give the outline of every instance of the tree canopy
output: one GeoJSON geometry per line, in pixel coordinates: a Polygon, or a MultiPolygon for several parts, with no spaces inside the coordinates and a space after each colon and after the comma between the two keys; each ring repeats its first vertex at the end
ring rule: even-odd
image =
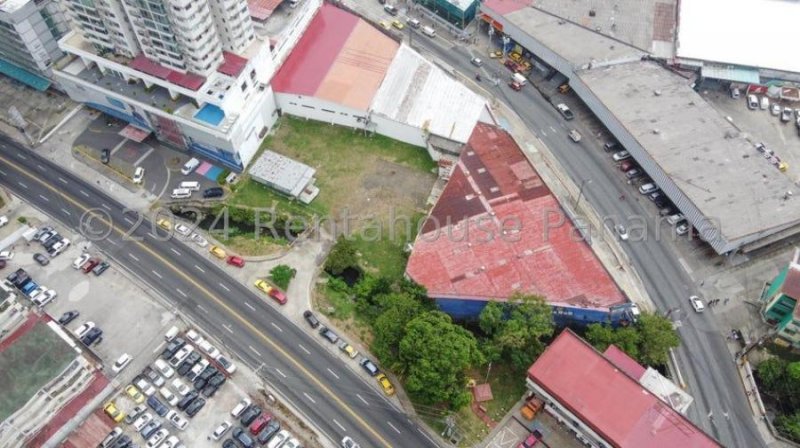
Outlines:
{"type": "Polygon", "coordinates": [[[323,269],[330,274],[336,276],[340,275],[349,268],[360,270],[358,262],[357,250],[353,242],[344,236],[340,235],[331,250],[327,258],[323,269]]]}
{"type": "Polygon", "coordinates": [[[613,344],[644,365],[650,366],[665,365],[668,360],[669,349],[679,346],[680,340],[669,319],[654,314],[642,313],[639,322],[632,326],[615,329],[607,325],[597,323],[588,325],[584,336],[586,340],[601,352],[606,350],[608,346],[613,344]]]}
{"type": "Polygon", "coordinates": [[[493,361],[504,359],[509,361],[517,369],[527,368],[544,349],[543,339],[548,338],[553,335],[554,327],[551,307],[539,296],[516,293],[506,303],[490,302],[481,313],[479,319],[479,326],[489,339],[484,349],[488,358],[493,361]]]}

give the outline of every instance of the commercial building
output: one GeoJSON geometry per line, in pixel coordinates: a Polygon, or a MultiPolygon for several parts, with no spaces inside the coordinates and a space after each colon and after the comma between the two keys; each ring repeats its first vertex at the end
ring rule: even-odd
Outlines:
{"type": "Polygon", "coordinates": [[[59,45],[72,59],[56,70],[56,79],[71,98],[123,120],[171,145],[215,161],[235,171],[240,171],[251,161],[263,139],[278,117],[270,82],[278,66],[321,6],[320,0],[307,0],[275,41],[255,36],[245,0],[205,1],[169,0],[100,0],[89,2],[72,0],[67,5],[78,28],[61,39],[59,45]]]}
{"type": "Polygon", "coordinates": [[[66,17],[57,2],[52,0],[0,0],[0,62],[0,73],[41,91],[46,90],[50,85],[51,68],[63,55],[57,42],[69,29],[66,17]]]}
{"type": "Polygon", "coordinates": [[[614,360],[615,355],[608,356],[599,352],[568,329],[564,329],[528,370],[527,385],[530,391],[545,402],[545,410],[573,432],[586,446],[607,448],[672,447],[721,447],[719,443],[634,378],[629,375],[628,368],[618,365],[614,360]]]}
{"type": "Polygon", "coordinates": [[[584,324],[599,322],[617,324],[635,319],[636,309],[628,301],[562,209],[559,203],[508,132],[489,124],[478,123],[452,170],[446,185],[415,240],[406,270],[406,276],[425,287],[440,309],[459,319],[475,319],[489,301],[506,301],[516,292],[540,295],[552,306],[555,320],[559,323],[584,324]]]}
{"type": "Polygon", "coordinates": [[[479,0],[417,0],[415,3],[424,7],[454,26],[460,29],[464,29],[470,24],[477,14],[479,4],[479,0]]]}
{"type": "Polygon", "coordinates": [[[770,282],[765,285],[760,298],[762,303],[762,318],[776,329],[776,342],[783,345],[789,345],[796,348],[800,348],[800,309],[797,305],[800,294],[800,252],[796,252],[793,260],[770,282]]]}
{"type": "Polygon", "coordinates": [[[314,184],[316,170],[309,166],[274,152],[267,150],[251,164],[248,172],[253,180],[268,186],[287,196],[298,199],[302,202],[308,204],[318,195],[319,190],[314,184]]]}

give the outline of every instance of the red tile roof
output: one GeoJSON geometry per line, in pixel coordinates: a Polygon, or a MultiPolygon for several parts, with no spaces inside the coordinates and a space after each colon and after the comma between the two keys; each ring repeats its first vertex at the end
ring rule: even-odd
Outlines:
{"type": "Polygon", "coordinates": [[[533,4],[533,0],[486,0],[484,3],[486,7],[501,15],[509,14],[529,6],[533,4]]]}
{"type": "Polygon", "coordinates": [[[250,16],[254,19],[262,22],[268,19],[283,1],[284,0],[248,0],[248,5],[250,16]]]}
{"type": "Polygon", "coordinates": [[[248,60],[231,52],[223,51],[224,63],[217,68],[218,72],[234,77],[238,77],[247,64],[248,60]]]}
{"type": "Polygon", "coordinates": [[[144,54],[140,54],[130,62],[129,66],[135,70],[148,74],[157,78],[165,80],[182,87],[195,91],[199,90],[206,81],[205,77],[189,72],[183,73],[169,69],[149,59],[144,54]]]}
{"type": "Polygon", "coordinates": [[[626,353],[614,345],[610,345],[603,354],[610,361],[621,370],[636,380],[640,380],[647,370],[644,366],[640,365],[637,361],[632,358],[626,353]]]}
{"type": "Polygon", "coordinates": [[[475,128],[446,186],[416,240],[406,271],[411,278],[426,287],[431,297],[485,300],[505,300],[516,291],[540,294],[550,303],[578,307],[605,308],[626,302],[625,297],[586,243],[577,239],[578,232],[566,217],[559,204],[510,135],[497,127],[480,123],[475,128]]]}
{"type": "Polygon", "coordinates": [[[720,447],[718,443],[683,416],[620,370],[585,341],[568,329],[562,332],[528,370],[528,377],[599,435],[615,447],[632,448],[691,448],[720,447]]]}

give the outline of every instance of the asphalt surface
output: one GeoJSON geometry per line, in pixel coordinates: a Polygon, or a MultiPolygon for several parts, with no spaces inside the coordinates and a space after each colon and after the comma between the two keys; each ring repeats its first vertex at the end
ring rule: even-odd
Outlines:
{"type": "Polygon", "coordinates": [[[0,134],[0,183],[28,202],[65,225],[82,233],[109,257],[170,300],[177,312],[187,315],[220,341],[238,362],[244,361],[255,369],[332,441],[337,444],[346,434],[365,447],[424,447],[437,446],[423,429],[371,387],[313,339],[319,336],[309,328],[299,328],[265,302],[266,298],[235,281],[213,263],[151,223],[156,220],[138,215],[91,185],[4,136],[0,134]]]}
{"type": "Polygon", "coordinates": [[[472,54],[464,46],[452,44],[442,38],[430,39],[409,29],[415,47],[421,47],[469,78],[479,71],[482,75],[482,85],[493,97],[511,107],[525,123],[549,148],[576,184],[584,183],[583,197],[604,217],[629,222],[631,217],[641,217],[647,225],[647,235],[638,239],[634,233],[623,246],[641,277],[648,293],[661,312],[678,308],[671,316],[680,322],[678,329],[682,342],[675,355],[689,392],[695,400],[686,415],[695,423],[727,447],[755,447],[766,446],[755,425],[743,387],[732,358],[712,312],[695,313],[688,302],[689,295],[701,295],[693,281],[682,267],[670,240],[675,235],[669,228],[656,222],[657,211],[649,200],[635,200],[642,197],[625,182],[624,178],[588,128],[582,125],[579,117],[567,123],[533,86],[527,84],[519,93],[506,86],[512,72],[488,59],[485,51],[472,54]],[[577,129],[585,136],[578,145],[566,136],[570,129],[577,129]],[[477,56],[486,61],[480,69],[470,63],[471,56],[477,56]],[[501,79],[498,86],[488,83],[489,76],[501,79]],[[623,194],[628,200],[619,200],[623,194]]]}

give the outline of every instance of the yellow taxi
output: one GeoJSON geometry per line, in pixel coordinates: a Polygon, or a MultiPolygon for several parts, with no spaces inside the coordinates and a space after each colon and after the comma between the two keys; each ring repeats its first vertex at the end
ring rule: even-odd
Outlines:
{"type": "Polygon", "coordinates": [[[217,246],[212,246],[209,250],[210,253],[215,257],[223,260],[227,258],[227,255],[225,251],[221,248],[217,246]]]}
{"type": "Polygon", "coordinates": [[[379,374],[376,378],[381,386],[384,392],[388,396],[395,395],[395,390],[392,384],[385,374],[379,374]]]}
{"type": "Polygon", "coordinates": [[[391,28],[391,26],[389,22],[384,20],[380,22],[380,26],[384,29],[386,30],[390,30],[391,28]]]}
{"type": "Polygon", "coordinates": [[[255,281],[255,287],[263,292],[267,294],[269,294],[272,292],[272,288],[270,284],[266,281],[262,279],[259,279],[255,281]]]}
{"type": "Polygon", "coordinates": [[[122,421],[126,414],[116,407],[116,405],[112,402],[108,402],[104,407],[104,411],[113,421],[118,423],[122,421]]]}
{"type": "Polygon", "coordinates": [[[172,229],[172,225],[170,221],[168,219],[164,218],[159,218],[156,222],[158,226],[165,230],[169,231],[172,229]]]}
{"type": "Polygon", "coordinates": [[[135,403],[140,404],[144,402],[145,398],[143,394],[133,385],[130,385],[125,388],[125,392],[135,403]]]}
{"type": "Polygon", "coordinates": [[[391,25],[399,30],[403,30],[404,28],[404,24],[398,20],[393,20],[391,25]]]}

